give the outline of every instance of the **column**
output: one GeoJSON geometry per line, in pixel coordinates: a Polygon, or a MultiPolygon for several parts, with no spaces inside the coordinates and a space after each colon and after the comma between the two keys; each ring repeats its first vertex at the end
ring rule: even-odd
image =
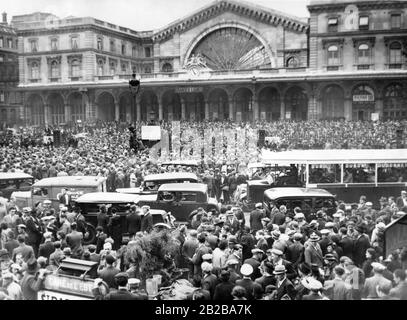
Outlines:
{"type": "Polygon", "coordinates": [[[67,123],[71,121],[71,106],[69,104],[65,104],[64,110],[65,114],[65,122],[67,123]]]}
{"type": "Polygon", "coordinates": [[[254,97],[253,98],[253,103],[252,107],[253,117],[253,121],[255,121],[259,120],[259,108],[258,99],[254,97]]]}
{"type": "Polygon", "coordinates": [[[210,119],[209,108],[209,102],[207,101],[205,101],[205,120],[209,120],[210,119]]]}
{"type": "Polygon", "coordinates": [[[318,104],[317,99],[313,96],[311,96],[308,101],[308,112],[307,116],[308,120],[312,120],[319,119],[322,114],[322,109],[318,108],[318,104]]]}
{"type": "Polygon", "coordinates": [[[286,118],[285,112],[286,113],[285,103],[284,99],[281,99],[280,108],[280,118],[281,120],[285,120],[286,118]]]}
{"type": "Polygon", "coordinates": [[[181,120],[186,120],[186,103],[185,98],[181,98],[181,120]]]}
{"type": "Polygon", "coordinates": [[[118,102],[116,100],[115,103],[115,121],[119,121],[120,119],[120,106],[118,102]]]}
{"type": "Polygon", "coordinates": [[[379,115],[379,119],[382,119],[383,117],[383,112],[384,106],[382,97],[376,97],[375,109],[375,113],[378,113],[379,115]]]}
{"type": "Polygon", "coordinates": [[[229,98],[229,118],[230,120],[234,120],[234,101],[232,97],[230,100],[229,98]]]}
{"type": "Polygon", "coordinates": [[[132,105],[133,101],[131,100],[134,98],[130,98],[130,105],[127,105],[126,108],[126,122],[128,123],[132,123],[132,113],[131,115],[132,105]]]}
{"type": "Polygon", "coordinates": [[[351,121],[353,117],[352,114],[352,101],[350,97],[346,97],[344,103],[344,108],[345,118],[347,121],[351,121]]]}
{"type": "Polygon", "coordinates": [[[52,124],[51,109],[49,104],[45,104],[44,107],[44,118],[45,124],[51,125],[52,124]]]}
{"type": "Polygon", "coordinates": [[[141,121],[141,97],[139,96],[137,96],[135,100],[136,110],[136,121],[141,121]]]}
{"type": "Polygon", "coordinates": [[[159,109],[158,107],[159,111],[158,109],[159,112],[159,116],[158,114],[159,121],[162,121],[164,119],[163,116],[163,107],[162,100],[163,99],[159,98],[158,105],[159,109]]]}

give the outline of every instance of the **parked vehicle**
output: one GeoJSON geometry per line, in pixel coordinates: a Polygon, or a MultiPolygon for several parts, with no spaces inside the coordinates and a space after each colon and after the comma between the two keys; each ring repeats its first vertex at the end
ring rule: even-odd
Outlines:
{"type": "Polygon", "coordinates": [[[308,222],[315,218],[315,213],[323,208],[327,208],[327,212],[330,216],[336,212],[336,200],[334,195],[327,191],[322,189],[304,188],[272,188],[264,191],[263,206],[269,216],[273,207],[279,208],[282,205],[286,206],[288,211],[293,212],[295,207],[300,207],[308,222]]]}
{"type": "Polygon", "coordinates": [[[195,183],[182,183],[180,184],[165,184],[160,187],[157,195],[142,196],[138,204],[139,206],[148,205],[152,208],[166,211],[167,212],[171,212],[178,222],[185,222],[189,223],[189,217],[190,213],[200,207],[207,211],[214,209],[219,212],[219,205],[216,199],[209,197],[207,184],[195,183]]]}
{"type": "Polygon", "coordinates": [[[8,198],[15,192],[20,191],[29,191],[34,182],[34,178],[30,175],[23,173],[8,173],[0,172],[0,191],[3,195],[3,197],[8,198]]]}
{"type": "Polygon", "coordinates": [[[159,174],[147,175],[139,188],[120,188],[115,191],[120,193],[135,194],[156,194],[159,188],[162,184],[175,183],[198,183],[198,178],[196,174],[185,172],[176,172],[172,173],[167,173],[159,174]]]}
{"type": "Polygon", "coordinates": [[[57,210],[60,203],[59,196],[61,193],[62,189],[66,190],[70,200],[70,204],[73,204],[76,198],[84,194],[92,192],[106,192],[106,178],[94,176],[64,176],[60,177],[45,178],[33,184],[30,191],[20,192],[14,192],[12,195],[15,199],[17,207],[33,207],[38,201],[42,202],[45,200],[51,200],[53,208],[57,210]]]}

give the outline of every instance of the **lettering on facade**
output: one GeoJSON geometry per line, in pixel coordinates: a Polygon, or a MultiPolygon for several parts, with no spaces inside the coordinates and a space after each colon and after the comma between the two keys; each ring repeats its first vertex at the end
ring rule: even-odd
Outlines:
{"type": "Polygon", "coordinates": [[[375,100],[373,95],[363,94],[359,95],[354,95],[353,97],[353,101],[356,102],[374,102],[375,100]]]}
{"type": "Polygon", "coordinates": [[[203,87],[180,87],[175,89],[175,93],[198,93],[203,92],[203,87]]]}

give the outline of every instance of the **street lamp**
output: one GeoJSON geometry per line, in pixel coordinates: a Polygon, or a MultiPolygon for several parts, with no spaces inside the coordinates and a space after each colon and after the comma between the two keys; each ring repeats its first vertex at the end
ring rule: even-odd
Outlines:
{"type": "MultiPolygon", "coordinates": [[[[134,69],[133,71],[132,78],[133,79],[129,80],[129,89],[133,97],[133,104],[132,109],[134,113],[136,103],[136,99],[137,95],[139,92],[141,84],[140,80],[136,79],[136,73],[134,69]]],[[[139,120],[141,119],[136,119],[139,120]]],[[[135,116],[134,118],[136,118],[135,116]]]]}

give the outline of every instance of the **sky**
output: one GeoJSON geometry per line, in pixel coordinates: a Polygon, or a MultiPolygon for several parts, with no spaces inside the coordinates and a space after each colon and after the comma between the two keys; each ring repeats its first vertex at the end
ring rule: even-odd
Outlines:
{"type": "MultiPolygon", "coordinates": [[[[214,2],[213,0],[0,0],[0,8],[1,12],[7,12],[9,23],[13,15],[27,14],[40,11],[54,14],[62,19],[68,16],[84,17],[88,16],[92,17],[125,27],[139,31],[155,30],[163,27],[170,23],[183,17],[202,7],[214,2]]],[[[306,6],[308,0],[245,0],[246,2],[257,4],[300,17],[307,17],[309,16],[306,6]]]]}

